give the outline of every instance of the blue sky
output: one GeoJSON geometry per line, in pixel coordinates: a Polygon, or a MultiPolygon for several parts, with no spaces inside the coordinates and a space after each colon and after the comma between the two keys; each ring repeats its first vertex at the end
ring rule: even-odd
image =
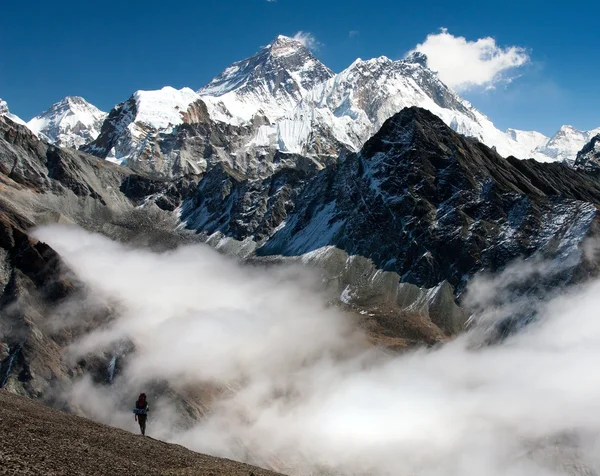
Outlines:
{"type": "Polygon", "coordinates": [[[441,1],[347,0],[343,1],[309,0],[206,0],[167,2],[128,0],[33,1],[5,3],[0,21],[0,96],[7,101],[12,112],[27,120],[67,95],[79,95],[106,111],[138,89],[155,89],[166,85],[199,88],[231,63],[250,55],[278,34],[294,35],[299,31],[307,32],[319,42],[316,55],[334,71],[342,70],[358,57],[365,59],[382,55],[398,59],[444,27],[452,38],[464,37],[469,45],[481,38],[493,37],[500,55],[512,46],[530,58],[526,64],[504,71],[494,81],[460,89],[461,94],[492,119],[499,128],[535,129],[551,135],[563,123],[587,130],[600,126],[600,63],[598,59],[600,2],[582,1],[571,4],[542,1],[441,1]]]}

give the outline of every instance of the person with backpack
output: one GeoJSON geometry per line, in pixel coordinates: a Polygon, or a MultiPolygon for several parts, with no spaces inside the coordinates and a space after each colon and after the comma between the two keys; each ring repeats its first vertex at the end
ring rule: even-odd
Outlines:
{"type": "Polygon", "coordinates": [[[147,402],[146,395],[145,393],[141,393],[139,396],[134,409],[135,419],[139,424],[142,435],[145,435],[146,423],[147,418],[147,414],[149,410],[149,406],[147,402]]]}

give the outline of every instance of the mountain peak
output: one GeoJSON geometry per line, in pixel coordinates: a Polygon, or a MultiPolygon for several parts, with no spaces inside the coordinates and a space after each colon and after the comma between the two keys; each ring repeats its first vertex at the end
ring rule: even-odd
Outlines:
{"type": "Polygon", "coordinates": [[[574,127],[571,125],[567,124],[561,126],[558,131],[557,134],[564,133],[582,133],[574,127]]]}
{"type": "Polygon", "coordinates": [[[304,43],[302,41],[282,35],[278,35],[272,43],[266,47],[270,52],[274,56],[284,56],[297,54],[306,50],[306,52],[310,54],[304,43]]]}
{"type": "Polygon", "coordinates": [[[428,67],[428,60],[427,56],[423,53],[416,51],[414,51],[403,60],[407,63],[418,64],[426,68],[428,67]]]}
{"type": "Polygon", "coordinates": [[[269,44],[272,46],[276,45],[293,44],[298,44],[303,46],[302,42],[299,41],[291,37],[290,37],[283,35],[279,35],[269,44]]]}
{"type": "Polygon", "coordinates": [[[27,126],[35,133],[42,136],[50,142],[61,146],[77,148],[93,140],[99,133],[102,123],[108,115],[79,96],[67,96],[28,122],[27,126]]]}
{"type": "Polygon", "coordinates": [[[437,116],[428,110],[417,106],[406,107],[386,120],[378,132],[370,139],[366,143],[362,151],[368,155],[372,149],[383,150],[394,148],[398,145],[405,146],[414,142],[418,136],[427,141],[442,137],[448,137],[456,133],[437,116]]]}
{"type": "Polygon", "coordinates": [[[67,96],[55,103],[49,108],[38,116],[47,116],[56,114],[58,112],[63,112],[69,110],[89,110],[95,113],[97,111],[101,113],[102,112],[83,98],[79,96],[67,96]]]}
{"type": "Polygon", "coordinates": [[[272,95],[278,90],[286,88],[300,88],[308,90],[318,83],[323,82],[333,76],[333,72],[318,60],[301,41],[280,34],[269,44],[250,57],[232,64],[216,77],[206,86],[200,89],[199,94],[207,96],[222,96],[233,91],[244,93],[251,89],[259,88],[268,90],[272,95]]]}
{"type": "Polygon", "coordinates": [[[334,76],[333,72],[317,59],[301,41],[281,35],[271,43],[261,49],[254,55],[231,65],[198,92],[206,101],[208,109],[217,112],[233,107],[233,113],[228,112],[229,117],[233,117],[242,122],[251,120],[256,115],[268,118],[273,121],[279,119],[295,108],[314,87],[325,82],[334,76]]]}
{"type": "Polygon", "coordinates": [[[0,98],[0,115],[5,115],[9,113],[8,105],[7,105],[6,101],[5,101],[0,98]]]}
{"type": "Polygon", "coordinates": [[[7,102],[0,98],[0,116],[5,116],[12,120],[12,121],[22,125],[25,125],[25,123],[22,119],[15,115],[11,113],[10,113],[7,102]]]}
{"type": "Polygon", "coordinates": [[[84,97],[76,96],[66,96],[63,100],[63,101],[73,105],[86,105],[90,106],[92,105],[83,98],[84,97]]]}
{"type": "Polygon", "coordinates": [[[411,106],[404,108],[386,120],[381,130],[381,133],[385,133],[384,129],[391,127],[393,128],[404,127],[416,123],[429,127],[441,128],[451,131],[448,125],[439,117],[427,109],[417,106],[411,106]]]}

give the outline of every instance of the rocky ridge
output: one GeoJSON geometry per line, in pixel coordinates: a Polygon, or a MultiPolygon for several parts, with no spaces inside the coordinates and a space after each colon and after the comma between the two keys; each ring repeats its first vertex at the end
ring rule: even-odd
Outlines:
{"type": "Polygon", "coordinates": [[[85,148],[86,152],[144,171],[167,177],[207,170],[218,161],[249,177],[265,177],[277,170],[273,163],[275,152],[308,157],[322,167],[347,152],[355,152],[393,115],[405,107],[418,106],[430,110],[456,131],[494,147],[504,157],[511,155],[524,159],[532,157],[540,161],[571,161],[593,131],[583,132],[564,126],[552,139],[534,131],[498,130],[489,119],[440,81],[436,74],[427,67],[427,57],[416,53],[402,60],[393,61],[385,57],[357,61],[336,75],[319,61],[302,42],[283,36],[279,36],[254,55],[227,68],[207,85],[195,92],[186,87],[180,90],[167,87],[157,91],[138,91],[127,101],[116,106],[111,112],[99,137],[85,148]],[[226,140],[227,148],[216,138],[214,130],[226,140]],[[206,127],[194,128],[198,121],[206,127]],[[204,149],[198,148],[198,143],[209,146],[204,149]],[[196,130],[191,134],[187,124],[196,130]],[[194,114],[189,108],[199,111],[199,115],[194,114]]]}
{"type": "Polygon", "coordinates": [[[575,169],[584,170],[589,172],[598,173],[600,170],[600,134],[596,134],[578,153],[574,165],[575,169]]]}

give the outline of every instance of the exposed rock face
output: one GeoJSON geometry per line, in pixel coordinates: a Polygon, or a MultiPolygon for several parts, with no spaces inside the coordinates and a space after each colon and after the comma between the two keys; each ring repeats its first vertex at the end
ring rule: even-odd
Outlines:
{"type": "Polygon", "coordinates": [[[264,115],[273,121],[293,108],[317,85],[322,83],[334,76],[333,72],[319,61],[300,41],[280,35],[256,54],[249,58],[235,63],[226,69],[206,86],[199,90],[199,94],[216,100],[209,99],[211,105],[220,106],[230,114],[241,114],[240,120],[249,120],[257,114],[264,115]],[[235,103],[245,104],[245,111],[231,110],[235,103]]]}
{"type": "MultiPolygon", "coordinates": [[[[250,178],[266,177],[275,172],[284,162],[289,164],[295,160],[293,155],[285,158],[273,148],[261,147],[251,143],[251,139],[266,119],[258,117],[250,123],[240,126],[211,120],[204,102],[198,97],[183,110],[177,112],[180,122],[168,128],[160,127],[138,111],[141,106],[146,107],[146,95],[133,96],[128,101],[117,106],[111,111],[98,138],[82,150],[97,156],[120,163],[140,172],[150,174],[158,178],[167,178],[204,173],[216,164],[223,164],[227,167],[250,178]]],[[[336,154],[338,149],[329,151],[321,142],[322,137],[316,137],[314,141],[316,149],[336,154]]],[[[322,159],[312,157],[311,161],[320,166],[331,161],[331,157],[326,154],[322,159]]]]}
{"type": "MultiPolygon", "coordinates": [[[[282,168],[265,179],[251,180],[221,164],[215,166],[201,181],[192,199],[185,202],[182,208],[181,219],[185,222],[187,227],[210,234],[217,232],[241,240],[251,237],[260,242],[268,238],[283,221],[293,208],[299,192],[308,180],[318,172],[318,167],[308,159],[296,155],[296,163],[282,168]]],[[[280,158],[291,159],[286,155],[279,155],[280,158]]]]}
{"type": "Polygon", "coordinates": [[[249,182],[223,169],[200,185],[198,195],[184,204],[182,217],[192,228],[209,232],[218,231],[237,240],[254,239],[259,256],[299,256],[330,246],[371,259],[378,269],[397,273],[402,281],[429,288],[445,281],[460,290],[468,278],[481,269],[498,269],[516,257],[542,253],[570,256],[578,263],[580,254],[579,246],[596,223],[596,203],[600,203],[600,184],[590,177],[559,164],[544,164],[512,158],[504,159],[486,146],[457,134],[436,117],[424,109],[408,108],[387,121],[378,134],[368,141],[362,151],[322,170],[313,178],[288,183],[288,188],[257,182],[249,182]]]}
{"type": "Polygon", "coordinates": [[[82,148],[86,152],[119,164],[128,165],[142,172],[153,172],[157,175],[169,176],[173,174],[171,168],[175,168],[176,175],[202,171],[195,163],[202,157],[197,157],[193,162],[180,164],[173,163],[178,159],[162,152],[159,145],[164,135],[174,138],[173,132],[176,127],[191,119],[205,121],[207,114],[202,104],[196,103],[200,97],[189,88],[178,90],[168,87],[158,91],[138,91],[126,101],[115,106],[110,112],[102,127],[97,139],[82,148]]]}
{"type": "Polygon", "coordinates": [[[4,116],[9,118],[12,121],[16,123],[21,125],[25,125],[25,123],[22,119],[15,115],[11,113],[10,113],[8,105],[5,101],[0,98],[0,116],[4,116]]]}
{"type": "Polygon", "coordinates": [[[46,193],[51,192],[58,195],[67,195],[67,191],[72,192],[76,197],[93,199],[104,205],[110,202],[116,206],[126,203],[126,199],[118,192],[118,187],[125,176],[132,172],[100,161],[95,158],[70,149],[63,149],[49,144],[39,139],[28,129],[0,119],[0,171],[5,179],[14,182],[13,187],[5,191],[1,199],[8,199],[7,193],[20,190],[38,193],[46,193]],[[24,188],[18,188],[16,184],[24,188]]]}
{"type": "Polygon", "coordinates": [[[48,246],[30,237],[27,233],[32,227],[48,223],[78,224],[133,243],[148,244],[154,238],[166,247],[172,240],[174,221],[165,225],[171,229],[166,234],[160,235],[166,213],[152,204],[167,210],[177,207],[186,194],[195,188],[194,179],[181,178],[177,183],[157,181],[134,173],[130,170],[73,150],[56,147],[38,139],[31,131],[0,117],[0,253],[0,387],[8,387],[14,392],[32,396],[45,396],[49,390],[86,369],[98,374],[106,371],[106,364],[100,356],[83,363],[67,362],[62,349],[80,333],[105,323],[112,314],[106,304],[89,301],[85,291],[70,271],[61,264],[58,255],[48,246]],[[80,300],[87,311],[85,316],[79,316],[70,326],[55,330],[51,324],[51,314],[67,300],[80,300]],[[147,202],[146,209],[137,211],[133,207],[147,202]]]}
{"type": "Polygon", "coordinates": [[[600,172],[600,133],[591,139],[582,149],[577,155],[574,165],[576,169],[597,173],[600,172]]]}
{"type": "Polygon", "coordinates": [[[0,219],[0,253],[3,263],[3,275],[0,279],[0,309],[2,313],[0,324],[0,337],[5,350],[0,365],[0,387],[10,387],[12,391],[31,396],[41,396],[54,380],[67,377],[67,370],[61,361],[61,336],[49,336],[44,326],[48,318],[45,314],[49,303],[56,303],[75,292],[76,286],[72,280],[68,278],[68,272],[60,268],[58,255],[46,244],[32,241],[22,229],[32,224],[22,220],[13,220],[5,216],[0,219]]]}

